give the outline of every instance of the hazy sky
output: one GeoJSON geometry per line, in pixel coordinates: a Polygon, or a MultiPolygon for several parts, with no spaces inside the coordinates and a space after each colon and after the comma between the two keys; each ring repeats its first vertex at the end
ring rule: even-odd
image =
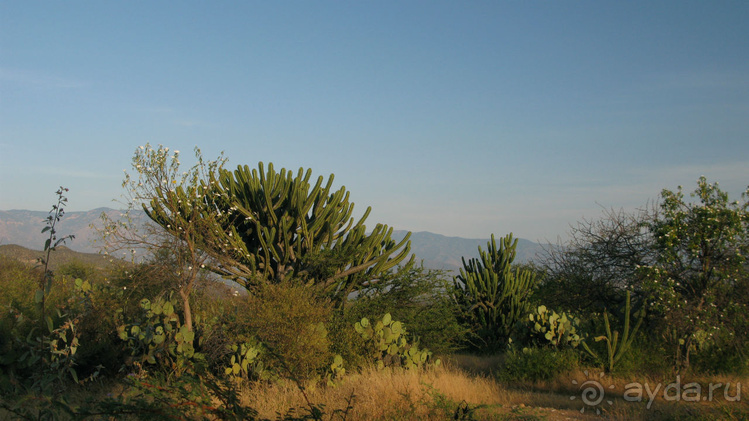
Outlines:
{"type": "Polygon", "coordinates": [[[720,183],[736,200],[749,183],[749,2],[745,1],[427,1],[167,1],[56,1],[44,2],[0,1],[0,209],[50,210],[58,185],[70,187],[68,211],[117,206],[123,174],[139,144],[163,144],[188,156],[196,145],[211,159],[224,150],[231,166],[272,162],[278,168],[311,168],[316,176],[334,174],[337,185],[345,185],[359,210],[373,206],[368,225],[380,222],[402,229],[476,238],[509,233],[532,240],[554,240],[582,217],[597,218],[605,207],[633,209],[655,199],[662,188],[693,190],[700,174],[720,183]]]}

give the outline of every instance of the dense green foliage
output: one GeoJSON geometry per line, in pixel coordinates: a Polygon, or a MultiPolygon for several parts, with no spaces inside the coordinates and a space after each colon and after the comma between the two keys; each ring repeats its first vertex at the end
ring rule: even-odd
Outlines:
{"type": "Polygon", "coordinates": [[[681,368],[689,370],[692,352],[717,353],[738,353],[744,361],[743,368],[749,367],[748,343],[745,332],[749,324],[749,298],[746,294],[749,282],[748,262],[749,244],[749,189],[745,194],[743,203],[729,201],[728,195],[715,184],[709,184],[703,176],[691,196],[697,203],[686,201],[680,187],[676,192],[663,190],[660,206],[661,214],[648,225],[653,234],[658,257],[655,264],[642,268],[646,281],[646,289],[653,297],[652,311],[660,317],[655,326],[674,351],[674,362],[681,368]]]}
{"type": "Polygon", "coordinates": [[[524,348],[520,351],[516,349],[510,349],[506,354],[499,373],[499,378],[507,382],[520,381],[529,381],[550,380],[562,374],[573,370],[579,366],[580,354],[573,350],[558,350],[547,347],[541,347],[539,348],[524,348]]]}
{"type": "Polygon", "coordinates": [[[241,323],[249,334],[261,345],[267,357],[263,360],[266,367],[283,377],[288,376],[305,379],[314,377],[324,371],[333,358],[327,327],[332,311],[332,306],[329,300],[319,298],[303,285],[290,283],[283,283],[263,286],[253,294],[238,300],[241,323]]]}
{"type": "Polygon", "coordinates": [[[458,321],[456,310],[451,293],[451,283],[444,271],[427,269],[419,266],[414,266],[408,269],[382,275],[379,280],[366,286],[355,299],[348,303],[344,317],[351,324],[365,317],[373,317],[387,313],[391,314],[393,318],[407,325],[410,333],[418,338],[421,345],[437,353],[453,352],[461,346],[465,335],[465,329],[458,321]]]}

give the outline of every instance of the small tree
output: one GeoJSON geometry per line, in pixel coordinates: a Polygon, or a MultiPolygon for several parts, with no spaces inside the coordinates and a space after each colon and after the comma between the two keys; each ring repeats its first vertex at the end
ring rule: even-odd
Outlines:
{"type": "Polygon", "coordinates": [[[749,306],[746,297],[736,293],[744,290],[747,282],[747,255],[749,248],[749,187],[743,195],[744,203],[729,201],[728,194],[720,190],[717,183],[709,184],[705,177],[700,177],[696,190],[691,195],[697,202],[686,202],[680,186],[677,191],[662,190],[660,208],[662,214],[649,224],[658,254],[655,264],[642,267],[641,271],[647,277],[646,287],[654,298],[651,307],[662,316],[661,332],[674,349],[676,365],[679,369],[688,370],[690,365],[690,355],[693,350],[710,345],[721,329],[730,328],[736,321],[726,319],[725,314],[742,315],[745,319],[749,306]]]}
{"type": "Polygon", "coordinates": [[[216,161],[205,162],[199,149],[195,149],[196,164],[184,173],[180,168],[179,151],[169,152],[169,148],[161,146],[155,149],[148,144],[137,148],[131,163],[136,173],[132,176],[126,172],[123,183],[126,211],[123,219],[116,220],[102,214],[103,227],[100,231],[107,253],[124,250],[133,254],[144,250],[155,258],[163,260],[166,255],[170,263],[174,286],[181,298],[187,329],[193,331],[193,319],[189,298],[199,278],[200,271],[210,264],[210,255],[205,252],[207,245],[224,244],[229,241],[224,232],[216,229],[224,215],[209,208],[205,199],[203,185],[213,179],[226,160],[221,155],[216,161]],[[142,209],[155,224],[142,221],[138,214],[142,209]]]}
{"type": "Polygon", "coordinates": [[[517,323],[528,313],[530,304],[529,298],[535,285],[535,273],[528,270],[511,270],[516,254],[517,239],[512,239],[512,234],[508,234],[501,242],[498,248],[493,234],[487,245],[487,252],[478,247],[480,257],[471,259],[467,262],[463,257],[463,265],[458,276],[454,278],[454,296],[461,314],[462,322],[469,327],[470,333],[469,341],[479,350],[491,352],[497,351],[507,344],[517,323]]]}

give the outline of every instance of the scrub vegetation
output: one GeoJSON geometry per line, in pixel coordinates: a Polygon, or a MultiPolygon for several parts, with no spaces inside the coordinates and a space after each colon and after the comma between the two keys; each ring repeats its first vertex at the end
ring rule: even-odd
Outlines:
{"type": "Polygon", "coordinates": [[[664,190],[658,202],[635,213],[609,210],[598,220],[579,222],[568,243],[550,246],[533,264],[514,264],[517,241],[510,233],[479,248],[479,257],[466,260],[457,276],[419,266],[410,255],[408,237],[394,242],[391,228],[382,224],[366,227],[369,208],[356,220],[346,187],[333,188],[333,177],[313,179],[311,170],[277,171],[272,164],[226,170],[223,156],[207,162],[196,148],[196,164],[184,171],[177,151],[146,145],[133,154],[133,172],[123,180],[125,215],[117,221],[104,216],[100,233],[105,255],[129,251],[130,262],[110,258],[105,262],[71,260],[51,266],[61,245],[75,239],[63,235],[66,188],[62,188],[42,230],[48,237],[37,265],[6,256],[0,260],[0,419],[317,419],[597,419],[746,419],[749,415],[748,399],[741,399],[741,385],[749,384],[749,189],[739,202],[702,177],[689,197],[681,190],[664,190]],[[129,222],[128,211],[143,209],[151,220],[146,226],[129,222]]]}

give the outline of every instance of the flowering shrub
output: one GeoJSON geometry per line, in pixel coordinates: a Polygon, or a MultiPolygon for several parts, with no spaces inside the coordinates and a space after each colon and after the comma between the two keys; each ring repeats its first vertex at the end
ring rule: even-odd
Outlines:
{"type": "Polygon", "coordinates": [[[749,205],[746,201],[749,190],[743,195],[745,203],[730,202],[727,193],[720,190],[717,184],[709,184],[705,178],[700,177],[697,189],[690,195],[697,200],[695,204],[685,200],[681,187],[675,192],[664,189],[660,206],[662,214],[649,224],[658,254],[657,262],[652,265],[640,267],[639,271],[644,276],[643,288],[650,296],[649,310],[659,315],[662,338],[673,348],[676,366],[688,370],[692,351],[707,350],[719,343],[715,341],[720,332],[733,326],[735,321],[730,315],[739,316],[749,311],[749,304],[745,295],[737,294],[749,281],[746,269],[746,257],[749,252],[749,205]]]}

